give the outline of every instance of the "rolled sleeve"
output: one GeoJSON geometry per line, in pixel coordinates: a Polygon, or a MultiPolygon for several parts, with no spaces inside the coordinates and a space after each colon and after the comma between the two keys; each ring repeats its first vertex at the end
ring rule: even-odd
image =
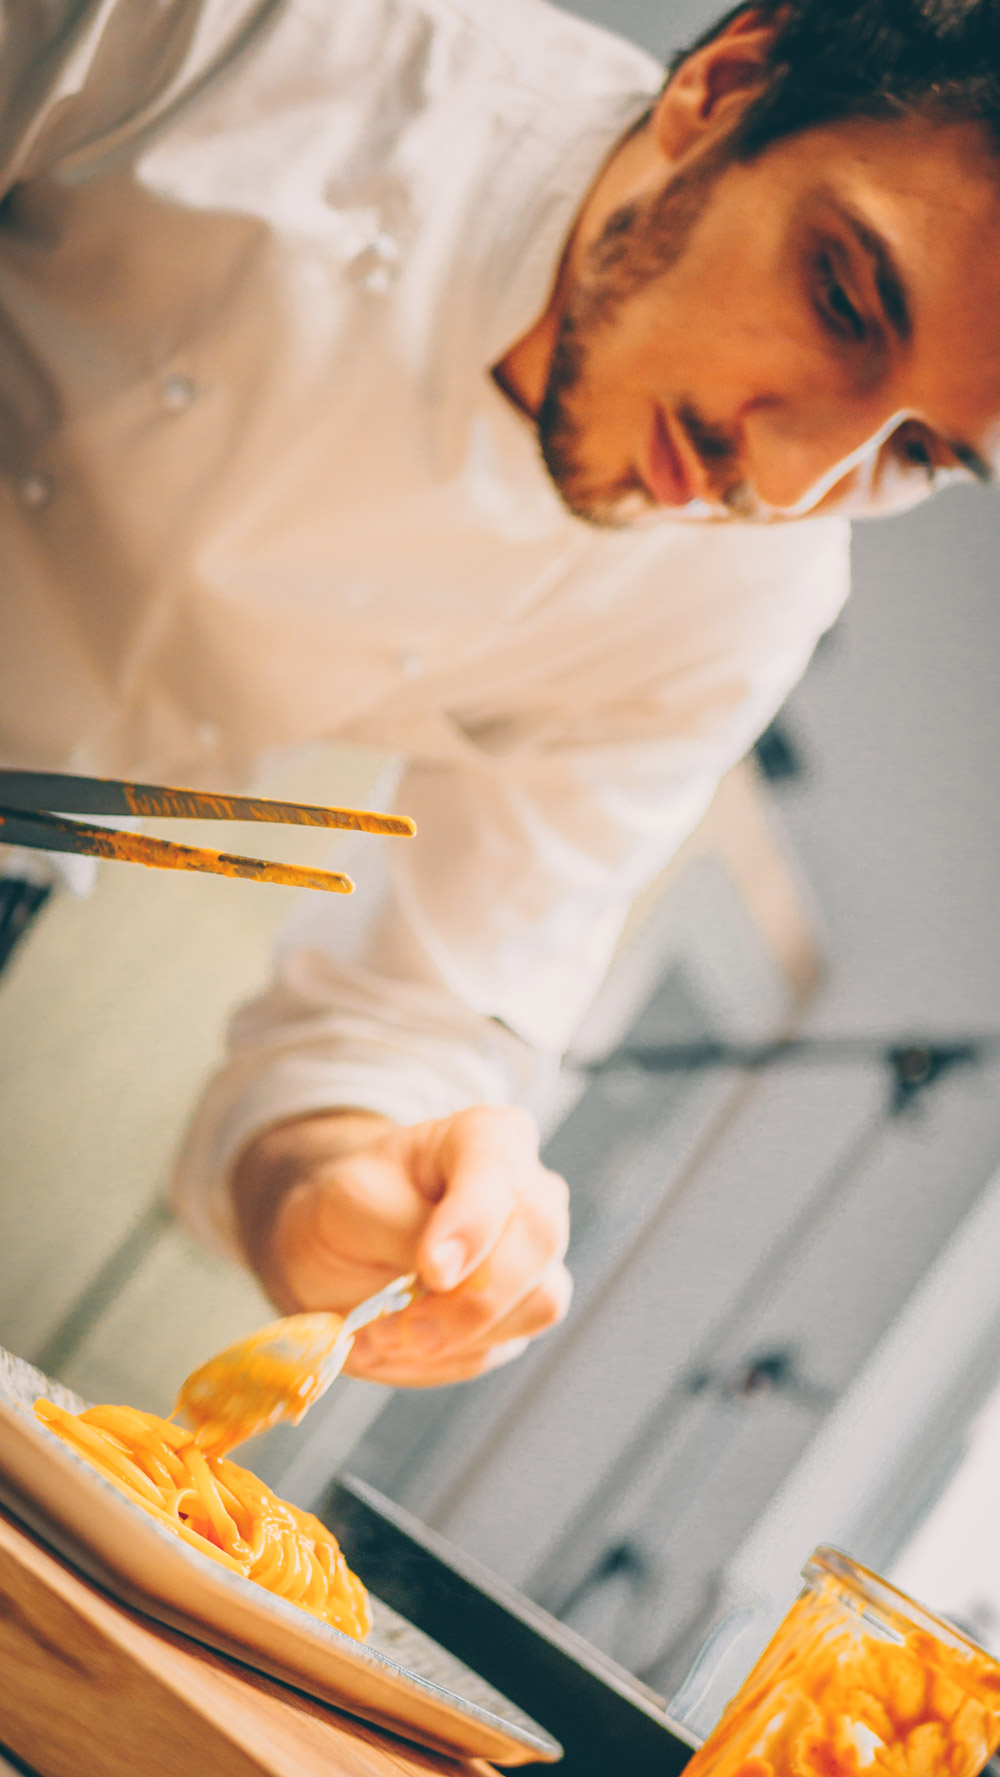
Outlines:
{"type": "Polygon", "coordinates": [[[405,1124],[445,1115],[471,1104],[522,1100],[555,1066],[600,985],[634,896],[661,870],[704,813],[722,775],[746,750],[802,670],[814,636],[775,650],[751,681],[727,659],[716,662],[700,688],[701,723],[664,739],[664,715],[651,694],[601,716],[605,739],[594,740],[595,716],[539,751],[468,746],[463,762],[413,764],[401,779],[396,803],[418,821],[415,841],[359,840],[350,867],[358,886],[351,913],[312,901],[285,933],[271,986],[233,1019],[228,1060],[207,1089],[177,1164],[174,1201],[179,1212],[201,1239],[233,1251],[235,1244],[228,1180],[237,1154],[256,1133],[281,1120],[329,1109],[368,1109],[405,1124]]]}
{"type": "Polygon", "coordinates": [[[228,1059],[210,1082],[192,1120],[175,1169],[172,1200],[179,1215],[203,1243],[218,1250],[240,1255],[228,1185],[234,1163],[247,1144],[267,1127],[292,1118],[335,1109],[365,1109],[403,1125],[446,1116],[472,1103],[506,1103],[531,1071],[532,1052],[500,1024],[471,1012],[441,984],[428,985],[385,968],[379,973],[331,954],[337,935],[332,929],[327,938],[302,931],[283,945],[269,989],[240,1010],[231,1024],[228,1059]]]}

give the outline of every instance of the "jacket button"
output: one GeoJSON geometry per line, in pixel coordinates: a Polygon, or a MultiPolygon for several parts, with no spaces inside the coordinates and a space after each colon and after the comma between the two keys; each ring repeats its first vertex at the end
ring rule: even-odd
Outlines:
{"type": "Polygon", "coordinates": [[[188,377],[175,372],[166,378],[162,390],[162,399],[164,407],[171,412],[181,412],[190,406],[195,398],[196,391],[194,385],[188,377]]]}
{"type": "Polygon", "coordinates": [[[54,484],[50,476],[41,472],[33,472],[20,479],[19,490],[24,504],[32,508],[40,508],[48,503],[54,490],[54,484]]]}
{"type": "Polygon", "coordinates": [[[399,251],[396,239],[385,230],[380,228],[371,240],[366,253],[360,256],[359,263],[364,288],[372,294],[386,294],[395,280],[398,271],[399,251]]]}

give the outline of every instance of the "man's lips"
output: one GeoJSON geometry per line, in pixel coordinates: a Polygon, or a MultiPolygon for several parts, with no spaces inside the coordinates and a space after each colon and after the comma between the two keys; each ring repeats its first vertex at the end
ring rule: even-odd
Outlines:
{"type": "Polygon", "coordinates": [[[683,506],[702,496],[695,484],[691,468],[682,455],[670,426],[661,410],[656,408],[647,458],[645,479],[650,491],[659,504],[669,506],[683,506]]]}

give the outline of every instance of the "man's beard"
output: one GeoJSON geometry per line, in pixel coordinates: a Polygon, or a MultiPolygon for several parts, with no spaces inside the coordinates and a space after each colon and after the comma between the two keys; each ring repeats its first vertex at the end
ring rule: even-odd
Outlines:
{"type": "MultiPolygon", "coordinates": [[[[587,253],[578,281],[570,292],[558,330],[546,388],[537,417],[538,438],[544,461],[561,499],[573,515],[598,526],[619,528],[671,510],[657,503],[634,467],[616,479],[600,478],[586,465],[588,426],[578,415],[586,404],[595,352],[612,332],[626,304],[654,280],[661,278],[682,259],[693,231],[729,158],[722,146],[673,179],[657,196],[643,203],[627,204],[614,212],[587,253]]],[[[711,516],[753,517],[757,503],[741,477],[737,444],[723,431],[706,420],[690,401],[681,401],[674,416],[704,467],[721,508],[711,516]]]]}

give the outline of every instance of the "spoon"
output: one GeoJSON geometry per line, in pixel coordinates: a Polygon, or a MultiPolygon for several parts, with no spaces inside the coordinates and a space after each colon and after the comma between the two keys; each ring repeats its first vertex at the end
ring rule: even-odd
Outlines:
{"type": "Polygon", "coordinates": [[[401,1311],[413,1298],[416,1288],[416,1273],[400,1277],[355,1307],[345,1318],[333,1312],[307,1312],[276,1320],[222,1350],[194,1371],[182,1383],[174,1409],[191,1424],[201,1447],[219,1455],[285,1419],[297,1424],[342,1370],[358,1331],[378,1318],[401,1311]]]}

